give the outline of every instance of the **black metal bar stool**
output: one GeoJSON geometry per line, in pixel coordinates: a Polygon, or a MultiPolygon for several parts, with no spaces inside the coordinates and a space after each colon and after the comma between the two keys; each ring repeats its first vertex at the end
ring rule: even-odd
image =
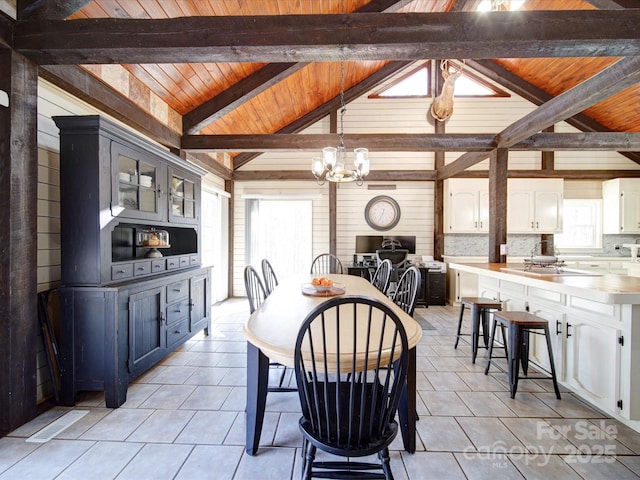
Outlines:
{"type": "Polygon", "coordinates": [[[485,347],[489,346],[489,315],[492,311],[501,310],[502,306],[500,301],[492,299],[480,297],[462,297],[457,330],[457,334],[454,348],[457,348],[460,337],[467,334],[461,334],[461,330],[465,307],[469,307],[471,312],[471,333],[472,359],[472,363],[475,363],[479,341],[479,337],[480,323],[482,323],[483,336],[485,347]]]}
{"type": "Polygon", "coordinates": [[[494,321],[489,342],[489,348],[487,364],[485,370],[485,375],[488,374],[492,358],[493,350],[496,327],[501,326],[508,368],[508,374],[511,398],[515,397],[519,379],[552,379],[557,399],[561,398],[558,386],[547,320],[538,317],[528,312],[518,311],[501,311],[494,313],[494,321]],[[549,376],[528,376],[529,350],[529,333],[545,335],[551,372],[549,376]],[[524,375],[520,376],[520,367],[521,361],[524,375]],[[505,337],[505,326],[508,332],[505,337]]]}

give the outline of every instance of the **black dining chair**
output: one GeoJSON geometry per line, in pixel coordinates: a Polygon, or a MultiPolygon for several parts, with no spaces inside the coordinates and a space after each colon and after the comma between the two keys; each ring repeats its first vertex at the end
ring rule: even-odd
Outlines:
{"type": "MultiPolygon", "coordinates": [[[[249,304],[251,314],[262,305],[262,304],[267,297],[266,291],[258,273],[252,265],[245,266],[244,275],[245,288],[249,304]]],[[[273,386],[268,387],[268,392],[289,392],[296,391],[296,388],[287,387],[283,387],[283,385],[286,373],[286,367],[278,362],[270,362],[268,366],[282,369],[277,387],[273,386]]]]}
{"type": "Polygon", "coordinates": [[[343,266],[341,262],[338,257],[330,253],[325,253],[317,256],[313,261],[311,267],[310,273],[315,274],[319,274],[321,275],[334,273],[339,274],[343,274],[344,272],[343,266]]]}
{"type": "Polygon", "coordinates": [[[408,314],[412,316],[414,312],[418,289],[421,283],[421,275],[419,269],[413,266],[407,269],[397,283],[395,290],[392,297],[392,301],[401,308],[408,314]]]}
{"type": "Polygon", "coordinates": [[[263,259],[261,263],[262,273],[263,273],[264,285],[267,296],[270,295],[275,288],[279,284],[273,268],[271,264],[267,259],[263,259]]]}
{"type": "Polygon", "coordinates": [[[392,479],[388,447],[397,435],[398,427],[395,416],[407,375],[409,351],[406,332],[397,314],[379,300],[365,297],[344,296],[333,298],[317,306],[303,321],[297,337],[294,353],[294,365],[302,413],[299,424],[303,437],[302,452],[303,457],[302,478],[370,479],[375,478],[392,479]],[[334,455],[351,458],[334,461],[315,462],[317,448],[334,455]],[[377,454],[379,463],[350,460],[350,459],[377,454]],[[349,352],[358,351],[358,356],[350,355],[344,360],[334,352],[349,352]]]}
{"type": "Polygon", "coordinates": [[[389,285],[391,276],[392,269],[392,265],[391,260],[385,259],[380,262],[370,282],[380,291],[386,295],[389,285]]]}

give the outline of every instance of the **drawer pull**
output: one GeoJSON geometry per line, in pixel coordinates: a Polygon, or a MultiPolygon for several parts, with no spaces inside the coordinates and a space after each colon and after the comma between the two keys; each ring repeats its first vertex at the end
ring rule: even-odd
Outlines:
{"type": "Polygon", "coordinates": [[[181,288],[176,288],[178,289],[174,289],[174,292],[181,293],[181,288]]]}
{"type": "Polygon", "coordinates": [[[176,330],[175,329],[174,334],[180,334],[181,332],[181,330],[176,330]]]}
{"type": "Polygon", "coordinates": [[[122,269],[117,272],[121,274],[127,273],[126,272],[126,270],[122,269]]]}
{"type": "Polygon", "coordinates": [[[181,309],[179,308],[175,310],[175,313],[181,313],[181,309]]]}

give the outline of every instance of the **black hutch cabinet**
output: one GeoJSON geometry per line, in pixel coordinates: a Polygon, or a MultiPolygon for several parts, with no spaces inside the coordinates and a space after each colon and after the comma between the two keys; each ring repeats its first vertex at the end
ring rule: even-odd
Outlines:
{"type": "Polygon", "coordinates": [[[77,392],[84,390],[104,390],[107,407],[117,408],[125,402],[128,383],[203,328],[208,333],[211,314],[210,301],[210,267],[201,267],[200,210],[201,177],[205,172],[165,150],[100,116],[53,117],[60,131],[61,264],[61,330],[60,347],[62,391],[60,397],[63,405],[74,405],[77,392]]]}

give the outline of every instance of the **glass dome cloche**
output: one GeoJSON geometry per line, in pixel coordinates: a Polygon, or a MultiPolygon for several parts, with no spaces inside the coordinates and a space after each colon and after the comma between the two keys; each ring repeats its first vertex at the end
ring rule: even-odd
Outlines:
{"type": "Polygon", "coordinates": [[[159,258],[163,256],[159,249],[166,248],[170,248],[169,238],[169,234],[166,230],[162,230],[151,228],[152,229],[138,231],[137,240],[138,246],[144,247],[148,247],[149,249],[145,256],[147,258],[159,258]]]}

